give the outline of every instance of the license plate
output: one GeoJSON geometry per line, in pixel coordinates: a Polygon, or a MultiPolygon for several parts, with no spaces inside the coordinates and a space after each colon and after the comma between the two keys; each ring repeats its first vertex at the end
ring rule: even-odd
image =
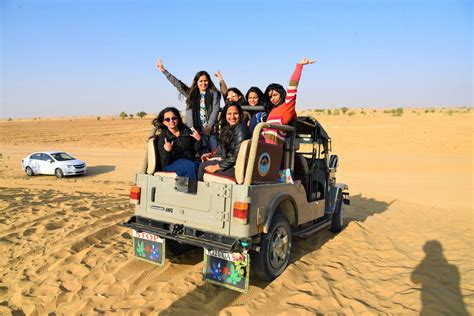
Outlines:
{"type": "Polygon", "coordinates": [[[204,248],[204,256],[203,279],[208,282],[244,293],[248,293],[249,279],[249,272],[250,260],[248,254],[233,253],[229,252],[208,249],[204,248]]]}
{"type": "Polygon", "coordinates": [[[159,266],[163,266],[165,259],[165,239],[153,234],[145,232],[138,232],[135,230],[133,230],[133,240],[134,254],[136,258],[159,266]]]}

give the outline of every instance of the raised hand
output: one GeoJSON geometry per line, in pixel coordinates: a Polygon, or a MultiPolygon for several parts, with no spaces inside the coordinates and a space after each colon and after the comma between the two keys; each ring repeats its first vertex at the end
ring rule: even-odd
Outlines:
{"type": "Polygon", "coordinates": [[[297,63],[300,64],[305,65],[310,64],[314,64],[315,62],[315,60],[311,60],[306,57],[305,57],[300,61],[297,63]]]}
{"type": "Polygon", "coordinates": [[[162,62],[161,58],[158,58],[157,60],[157,64],[156,64],[158,69],[162,72],[166,71],[165,70],[164,66],[162,62]]]}
{"type": "Polygon", "coordinates": [[[165,136],[165,138],[164,149],[168,152],[170,152],[172,150],[173,142],[172,140],[172,142],[168,142],[166,138],[165,136]]]}
{"type": "Polygon", "coordinates": [[[193,128],[194,129],[191,129],[193,133],[190,135],[198,141],[202,140],[201,139],[201,135],[193,128]]]}
{"type": "Polygon", "coordinates": [[[224,80],[222,75],[221,74],[219,70],[217,70],[217,71],[214,75],[219,81],[220,82],[224,80]]]}

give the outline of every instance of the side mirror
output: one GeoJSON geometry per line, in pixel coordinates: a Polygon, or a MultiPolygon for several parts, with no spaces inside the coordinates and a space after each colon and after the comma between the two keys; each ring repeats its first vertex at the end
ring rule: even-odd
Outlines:
{"type": "Polygon", "coordinates": [[[52,159],[51,159],[48,160],[52,165],[53,161],[52,159]]]}
{"type": "Polygon", "coordinates": [[[331,155],[329,161],[329,168],[331,172],[333,172],[337,171],[338,163],[338,156],[336,155],[331,155]]]}

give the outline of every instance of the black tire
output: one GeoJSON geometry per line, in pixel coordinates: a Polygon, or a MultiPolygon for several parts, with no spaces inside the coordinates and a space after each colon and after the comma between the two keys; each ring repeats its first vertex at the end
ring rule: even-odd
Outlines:
{"type": "Polygon", "coordinates": [[[188,244],[186,244],[180,243],[174,240],[166,239],[166,251],[170,253],[174,256],[177,256],[182,254],[190,250],[195,248],[196,247],[188,244]]]}
{"type": "Polygon", "coordinates": [[[58,169],[55,169],[55,174],[57,178],[63,178],[64,176],[63,172],[62,171],[60,168],[56,168],[58,169]]]}
{"type": "Polygon", "coordinates": [[[332,221],[330,229],[331,232],[336,233],[341,232],[344,227],[344,204],[341,196],[338,200],[336,207],[336,209],[332,216],[332,221]]]}
{"type": "Polygon", "coordinates": [[[29,165],[27,168],[26,166],[25,172],[27,175],[28,176],[34,176],[34,172],[33,171],[31,167],[30,169],[29,165]]]}
{"type": "Polygon", "coordinates": [[[257,278],[266,281],[272,281],[282,273],[286,268],[289,262],[292,243],[292,237],[290,224],[286,216],[277,213],[272,220],[268,234],[262,235],[260,253],[251,251],[251,264],[253,265],[252,272],[255,272],[257,278]]]}

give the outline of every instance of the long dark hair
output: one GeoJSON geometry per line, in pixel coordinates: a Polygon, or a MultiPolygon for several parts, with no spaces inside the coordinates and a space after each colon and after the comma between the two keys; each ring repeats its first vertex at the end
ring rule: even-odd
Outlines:
{"type": "Polygon", "coordinates": [[[185,126],[179,111],[174,107],[167,107],[161,111],[155,119],[153,119],[152,124],[156,126],[162,131],[166,130],[167,128],[163,123],[165,113],[170,112],[172,112],[178,119],[178,123],[177,125],[179,130],[182,130],[185,126]]]}
{"type": "Polygon", "coordinates": [[[218,142],[222,147],[227,148],[231,141],[232,132],[232,128],[229,124],[226,119],[226,114],[229,108],[233,106],[236,107],[239,113],[239,120],[235,126],[241,124],[243,119],[243,112],[241,107],[238,102],[228,102],[222,110],[219,120],[218,142]]]}
{"type": "Polygon", "coordinates": [[[205,71],[198,71],[194,77],[193,81],[189,90],[189,93],[186,99],[186,109],[192,109],[194,104],[199,104],[198,100],[199,100],[200,96],[200,92],[197,83],[200,77],[204,75],[207,79],[208,80],[208,84],[207,91],[211,91],[216,92],[218,91],[216,87],[212,81],[210,75],[205,71]]]}
{"type": "Polygon", "coordinates": [[[270,110],[275,107],[277,107],[282,104],[285,100],[286,96],[286,91],[281,84],[271,83],[266,89],[264,94],[265,98],[265,102],[269,108],[270,110]],[[276,105],[272,104],[269,96],[268,95],[271,90],[277,91],[280,95],[280,100],[278,104],[276,105]]]}
{"type": "Polygon", "coordinates": [[[227,97],[229,93],[229,92],[233,92],[238,96],[240,97],[238,101],[235,101],[241,106],[246,105],[247,103],[246,98],[243,94],[239,89],[235,87],[232,87],[228,89],[224,97],[225,97],[225,102],[227,103],[232,101],[227,101],[227,97]]]}

